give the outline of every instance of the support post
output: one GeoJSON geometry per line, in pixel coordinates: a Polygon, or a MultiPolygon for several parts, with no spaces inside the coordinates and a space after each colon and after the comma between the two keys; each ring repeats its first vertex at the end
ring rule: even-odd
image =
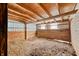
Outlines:
{"type": "Polygon", "coordinates": [[[36,31],[35,35],[37,36],[39,28],[39,24],[36,24],[36,31]]]}
{"type": "Polygon", "coordinates": [[[27,30],[26,26],[27,27],[25,22],[25,41],[27,38],[27,31],[26,28],[27,30]]]}
{"type": "Polygon", "coordinates": [[[70,40],[69,41],[71,42],[71,20],[69,20],[69,38],[70,40]]]}
{"type": "Polygon", "coordinates": [[[0,55],[8,56],[7,55],[7,4],[5,2],[4,4],[0,4],[0,55]]]}

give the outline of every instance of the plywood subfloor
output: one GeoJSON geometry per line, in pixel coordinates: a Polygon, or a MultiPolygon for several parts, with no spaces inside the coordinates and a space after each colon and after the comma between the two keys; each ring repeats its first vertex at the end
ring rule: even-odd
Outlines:
{"type": "Polygon", "coordinates": [[[22,55],[27,56],[65,56],[63,55],[67,56],[71,56],[75,54],[74,51],[73,47],[71,45],[64,43],[59,42],[52,40],[52,41],[44,39],[45,38],[31,38],[30,40],[26,40],[20,39],[18,38],[16,42],[16,39],[12,40],[9,41],[8,39],[8,55],[15,56],[20,56],[18,55],[24,56],[22,55]]]}

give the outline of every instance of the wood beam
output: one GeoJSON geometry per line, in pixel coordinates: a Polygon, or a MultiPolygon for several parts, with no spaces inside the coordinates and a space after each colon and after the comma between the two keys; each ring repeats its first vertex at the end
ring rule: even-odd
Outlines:
{"type": "Polygon", "coordinates": [[[15,19],[16,19],[16,17],[18,22],[19,20],[24,22],[25,23],[30,23],[35,21],[27,20],[26,18],[16,15],[8,13],[8,16],[10,16],[15,19]]]}
{"type": "Polygon", "coordinates": [[[27,38],[27,31],[26,28],[27,30],[26,26],[27,27],[25,22],[25,41],[27,38]]]}
{"type": "Polygon", "coordinates": [[[54,18],[60,17],[63,16],[71,15],[77,12],[79,10],[75,10],[62,14],[50,17],[43,19],[42,18],[39,22],[38,20],[37,23],[46,21],[51,20],[54,18]]]}
{"type": "Polygon", "coordinates": [[[22,6],[18,4],[17,5],[25,9],[30,12],[30,13],[35,15],[41,18],[44,18],[38,14],[37,13],[27,9],[22,6]]]}
{"type": "Polygon", "coordinates": [[[43,19],[37,15],[29,10],[26,9],[19,5],[15,3],[14,5],[14,3],[10,4],[9,2],[8,7],[9,8],[10,8],[19,12],[25,14],[29,15],[29,16],[34,18],[35,19],[43,19]]]}
{"type": "Polygon", "coordinates": [[[25,22],[20,20],[17,18],[13,18],[12,16],[8,16],[8,19],[16,21],[23,23],[25,23],[25,22]]]}
{"type": "MultiPolygon", "coordinates": [[[[58,3],[58,7],[59,15],[61,14],[60,7],[60,3],[58,3]]],[[[60,21],[63,21],[63,17],[61,15],[62,20],[60,21]]]]}
{"type": "Polygon", "coordinates": [[[8,9],[8,13],[10,13],[23,17],[29,20],[30,21],[35,21],[37,20],[27,15],[25,15],[16,11],[9,8],[8,9]]]}
{"type": "Polygon", "coordinates": [[[15,15],[9,13],[8,16],[8,18],[18,21],[22,22],[25,23],[23,22],[27,23],[27,21],[25,21],[25,18],[15,15]]]}
{"type": "Polygon", "coordinates": [[[10,15],[9,17],[8,15],[8,19],[18,21],[22,23],[28,23],[26,24],[30,23],[34,23],[32,22],[27,22],[22,20],[25,20],[18,17],[15,17],[10,15]]]}
{"type": "MultiPolygon", "coordinates": [[[[45,24],[50,23],[56,23],[53,21],[51,22],[36,22],[36,24],[40,24],[47,23],[45,24]]],[[[68,20],[68,19],[63,20],[65,21],[61,21],[59,20],[55,22],[58,23],[69,21],[68,20]]]]}
{"type": "Polygon", "coordinates": [[[70,43],[71,41],[71,21],[69,21],[69,33],[70,43]]]}
{"type": "Polygon", "coordinates": [[[60,8],[60,4],[58,2],[57,6],[58,4],[58,9],[60,15],[61,13],[60,8]]]}
{"type": "Polygon", "coordinates": [[[77,3],[75,3],[73,10],[75,10],[75,9],[77,5],[77,3]]]}
{"type": "MultiPolygon", "coordinates": [[[[39,3],[41,4],[38,4],[49,16],[50,17],[53,15],[49,12],[47,10],[43,5],[44,4],[39,3]]],[[[56,19],[53,20],[56,22],[56,19]]]]}
{"type": "Polygon", "coordinates": [[[7,4],[6,3],[2,4],[0,2],[0,56],[7,56],[7,4]]]}
{"type": "MultiPolygon", "coordinates": [[[[29,10],[42,18],[44,18],[44,17],[34,10],[32,6],[31,5],[31,4],[28,5],[29,4],[25,4],[19,3],[20,4],[16,3],[19,5],[24,8],[29,10]]],[[[36,6],[35,7],[37,6],[33,4],[32,5],[36,6]]]]}
{"type": "Polygon", "coordinates": [[[8,19],[17,21],[23,23],[29,24],[30,23],[34,23],[32,22],[26,22],[19,19],[21,18],[15,18],[12,16],[8,16],[8,19]]]}
{"type": "Polygon", "coordinates": [[[40,3],[38,4],[49,16],[50,17],[53,15],[49,13],[51,12],[48,12],[46,8],[40,3]]]}
{"type": "MultiPolygon", "coordinates": [[[[74,11],[75,9],[77,5],[77,4],[76,2],[73,8],[74,11]]],[[[71,15],[67,18],[69,19],[71,15]]],[[[70,19],[69,21],[71,21],[70,19]]]]}

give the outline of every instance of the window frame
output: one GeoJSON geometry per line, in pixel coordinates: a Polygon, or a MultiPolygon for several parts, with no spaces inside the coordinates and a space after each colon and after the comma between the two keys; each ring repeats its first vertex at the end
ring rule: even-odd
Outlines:
{"type": "Polygon", "coordinates": [[[25,28],[23,23],[16,21],[8,21],[8,31],[24,31],[24,27],[25,28]],[[11,24],[13,25],[10,25],[11,24]]]}

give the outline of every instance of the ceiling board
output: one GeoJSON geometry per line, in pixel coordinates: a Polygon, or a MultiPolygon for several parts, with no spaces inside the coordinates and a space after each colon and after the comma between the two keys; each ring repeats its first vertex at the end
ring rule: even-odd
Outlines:
{"type": "MultiPolygon", "coordinates": [[[[77,10],[74,10],[75,4],[77,3],[41,3],[43,4],[39,3],[9,3],[8,6],[8,13],[13,14],[13,16],[15,15],[16,16],[20,16],[18,17],[20,18],[16,17],[17,18],[14,17],[15,19],[18,18],[16,19],[20,19],[24,21],[30,23],[27,21],[36,22],[40,22],[38,21],[42,22],[45,21],[45,22],[49,21],[50,22],[55,21],[53,22],[60,21],[63,19],[64,20],[69,18],[70,16],[71,15],[75,13],[76,13],[77,10]]],[[[79,9],[79,6],[78,8],[79,4],[77,4],[76,9],[79,9]]],[[[11,16],[13,18],[10,14],[9,16],[8,14],[9,18],[11,16]]]]}
{"type": "Polygon", "coordinates": [[[15,11],[11,9],[8,9],[8,13],[12,14],[23,17],[27,19],[29,20],[27,21],[37,21],[37,20],[33,18],[28,16],[29,15],[25,15],[21,13],[15,11]]]}
{"type": "Polygon", "coordinates": [[[17,4],[15,4],[11,3],[13,4],[8,4],[8,8],[12,9],[21,13],[25,14],[26,16],[26,14],[36,19],[43,19],[31,11],[24,8],[17,4]]]}
{"type": "Polygon", "coordinates": [[[27,3],[20,3],[17,5],[19,5],[35,13],[41,17],[42,18],[47,18],[48,16],[46,12],[45,13],[45,9],[44,11],[43,9],[39,4],[35,3],[29,3],[31,4],[27,3]]]}
{"type": "Polygon", "coordinates": [[[59,14],[58,9],[58,5],[55,3],[46,3],[42,4],[52,16],[58,15],[59,14]]]}
{"type": "Polygon", "coordinates": [[[33,22],[23,17],[12,14],[8,13],[9,17],[16,18],[14,19],[18,18],[18,20],[21,20],[27,22],[33,22]]]}
{"type": "MultiPolygon", "coordinates": [[[[58,4],[60,9],[60,14],[68,12],[74,10],[75,4],[77,3],[61,3],[63,4],[60,3],[58,4]]],[[[65,20],[63,19],[68,19],[70,15],[68,16],[63,16],[62,19],[65,20]]]]}

